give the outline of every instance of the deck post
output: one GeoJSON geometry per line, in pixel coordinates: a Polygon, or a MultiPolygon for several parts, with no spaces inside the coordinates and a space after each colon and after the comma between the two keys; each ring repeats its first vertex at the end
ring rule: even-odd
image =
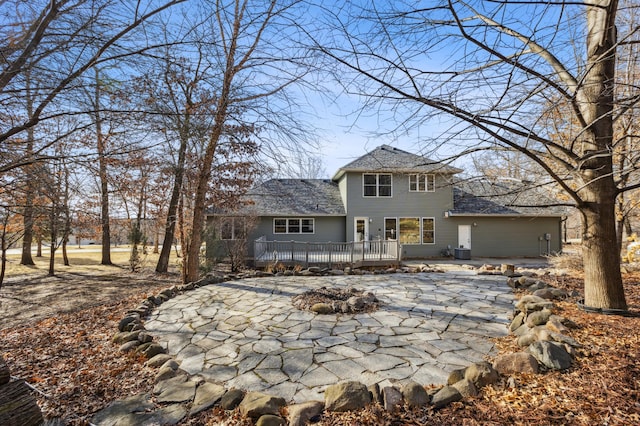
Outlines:
{"type": "Polygon", "coordinates": [[[328,242],[329,251],[328,266],[331,270],[332,266],[331,258],[332,256],[332,243],[330,242],[328,242]]]}
{"type": "Polygon", "coordinates": [[[350,245],[350,262],[352,267],[353,267],[354,261],[354,242],[351,242],[350,245]]]}
{"type": "Polygon", "coordinates": [[[293,264],[294,260],[294,257],[295,243],[292,239],[291,242],[291,261],[293,264]]]}
{"type": "Polygon", "coordinates": [[[305,267],[308,268],[309,266],[309,244],[308,240],[305,244],[305,267]]]}

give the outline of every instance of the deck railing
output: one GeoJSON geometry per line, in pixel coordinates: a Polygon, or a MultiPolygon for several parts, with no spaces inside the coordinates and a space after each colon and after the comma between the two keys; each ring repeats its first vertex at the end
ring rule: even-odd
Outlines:
{"type": "Polygon", "coordinates": [[[310,242],[288,241],[267,241],[265,237],[261,237],[254,241],[254,257],[256,266],[260,267],[280,263],[287,265],[302,265],[306,267],[310,265],[326,265],[330,267],[340,264],[353,267],[386,264],[399,264],[401,259],[400,243],[396,240],[380,240],[353,242],[310,242]]]}

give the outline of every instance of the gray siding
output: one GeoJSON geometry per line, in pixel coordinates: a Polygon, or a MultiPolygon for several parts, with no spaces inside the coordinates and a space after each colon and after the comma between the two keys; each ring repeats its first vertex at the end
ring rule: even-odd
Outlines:
{"type": "Polygon", "coordinates": [[[366,217],[370,219],[369,228],[369,240],[384,238],[384,219],[388,217],[398,218],[403,217],[433,217],[435,221],[435,244],[403,245],[403,257],[427,257],[440,255],[441,250],[457,238],[457,226],[444,218],[444,212],[453,208],[453,195],[452,188],[443,175],[436,175],[435,192],[409,192],[409,174],[392,174],[392,197],[363,197],[362,173],[351,172],[344,175],[340,183],[340,189],[344,188],[348,201],[346,224],[346,239],[351,242],[354,238],[354,217],[366,217]]]}
{"type": "Polygon", "coordinates": [[[501,218],[489,217],[453,217],[449,219],[456,227],[456,234],[451,247],[457,247],[457,225],[471,225],[471,257],[508,257],[515,256],[534,257],[547,254],[547,242],[544,238],[545,234],[550,234],[550,252],[555,253],[560,252],[562,248],[561,237],[561,220],[558,216],[554,218],[542,217],[505,217],[501,218]]]}
{"type": "Polygon", "coordinates": [[[273,216],[266,216],[260,218],[259,222],[255,229],[249,235],[249,256],[253,258],[253,241],[258,238],[265,236],[268,241],[297,241],[320,242],[345,242],[345,227],[344,223],[345,219],[343,216],[315,217],[314,234],[273,234],[273,216]]]}

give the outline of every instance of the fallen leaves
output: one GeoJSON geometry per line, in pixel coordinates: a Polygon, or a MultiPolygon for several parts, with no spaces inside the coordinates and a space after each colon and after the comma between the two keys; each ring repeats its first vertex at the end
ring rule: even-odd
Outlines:
{"type": "MultiPolygon", "coordinates": [[[[640,424],[640,368],[638,361],[640,346],[640,319],[584,313],[571,301],[557,303],[557,313],[574,321],[578,327],[571,330],[571,335],[584,345],[573,367],[565,372],[550,372],[540,375],[521,374],[508,384],[506,380],[484,389],[479,397],[466,399],[435,412],[431,409],[411,410],[406,407],[395,413],[388,413],[375,404],[359,412],[325,414],[318,425],[420,425],[431,424],[471,426],[480,425],[530,424],[617,425],[640,424]]],[[[0,352],[6,359],[13,376],[21,377],[48,396],[36,395],[46,417],[64,417],[70,425],[85,425],[92,414],[114,400],[152,389],[153,371],[143,366],[139,358],[118,353],[111,340],[118,321],[127,309],[137,306],[146,294],[142,292],[121,300],[75,312],[62,314],[28,325],[0,331],[0,352]]],[[[223,424],[230,425],[251,425],[250,421],[241,417],[237,412],[228,412],[215,408],[186,421],[187,425],[223,424]]],[[[625,274],[625,287],[629,305],[636,313],[640,308],[640,274],[625,274]]],[[[577,277],[548,277],[546,281],[569,290],[582,291],[582,281],[577,277]]],[[[494,341],[501,352],[520,350],[511,336],[494,341]]]]}
{"type": "Polygon", "coordinates": [[[113,318],[121,317],[125,311],[143,299],[146,294],[142,293],[123,300],[99,307],[61,315],[56,318],[49,318],[31,325],[10,329],[0,330],[1,352],[5,358],[13,376],[21,377],[48,396],[36,395],[38,402],[47,418],[63,417],[70,425],[85,425],[90,415],[113,400],[151,389],[153,373],[134,357],[120,354],[110,340],[118,323],[113,318]]]}

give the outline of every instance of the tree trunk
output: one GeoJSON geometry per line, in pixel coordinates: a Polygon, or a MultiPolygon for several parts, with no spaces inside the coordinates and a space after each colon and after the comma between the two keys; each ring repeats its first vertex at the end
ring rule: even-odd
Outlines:
{"type": "Polygon", "coordinates": [[[624,224],[626,215],[624,213],[624,194],[620,194],[616,200],[617,207],[616,220],[616,236],[618,253],[620,253],[625,246],[623,242],[624,224]]]}
{"type": "Polygon", "coordinates": [[[42,236],[43,235],[39,234],[37,236],[37,250],[36,257],[41,257],[43,256],[42,251],[42,236]]]}
{"type": "Polygon", "coordinates": [[[166,273],[168,270],[170,255],[175,233],[178,205],[180,198],[184,175],[184,166],[186,158],[186,151],[188,139],[186,132],[181,132],[181,138],[178,156],[178,162],[176,167],[172,192],[168,208],[164,237],[161,251],[156,268],[156,272],[162,273],[166,273]]]}
{"type": "Polygon", "coordinates": [[[1,242],[1,250],[0,257],[1,255],[0,264],[0,290],[2,287],[6,271],[6,265],[7,259],[6,255],[7,253],[6,242],[6,238],[4,232],[2,233],[1,242]]]}
{"type": "MultiPolygon", "coordinates": [[[[35,185],[33,183],[35,176],[33,176],[34,165],[30,164],[25,167],[25,173],[27,177],[26,185],[25,202],[23,213],[23,225],[24,229],[21,259],[20,265],[35,265],[31,252],[33,240],[33,234],[34,208],[33,204],[34,200],[35,185]]],[[[30,119],[33,114],[33,99],[31,95],[30,73],[27,73],[26,84],[27,91],[26,96],[27,110],[30,119]]],[[[27,139],[26,154],[27,158],[31,158],[33,155],[34,141],[35,139],[33,126],[27,130],[27,139]]]]}
{"type": "Polygon", "coordinates": [[[627,307],[620,269],[620,259],[616,236],[613,203],[602,200],[597,209],[582,209],[583,223],[583,254],[585,281],[585,297],[584,302],[585,306],[594,308],[627,310],[627,307]]]}
{"type": "Polygon", "coordinates": [[[71,215],[69,205],[69,169],[67,164],[63,161],[64,167],[64,197],[63,201],[64,205],[63,209],[64,211],[64,228],[62,234],[62,244],[63,264],[68,267],[70,264],[67,251],[67,245],[71,231],[71,215]]]}
{"type": "Polygon", "coordinates": [[[629,237],[633,234],[633,230],[629,216],[627,215],[625,218],[624,223],[624,227],[626,236],[629,237]]]}
{"type": "Polygon", "coordinates": [[[17,380],[0,386],[0,423],[4,426],[31,426],[42,425],[44,421],[41,410],[37,404],[37,402],[31,391],[24,380],[17,380]]]}
{"type": "Polygon", "coordinates": [[[55,254],[57,246],[57,233],[56,218],[57,214],[55,204],[51,208],[50,225],[51,229],[50,238],[50,253],[49,264],[48,275],[51,276],[55,275],[55,254]]]}
{"type": "Polygon", "coordinates": [[[588,32],[587,39],[587,72],[576,97],[585,125],[582,142],[583,152],[579,177],[583,186],[579,193],[583,201],[580,207],[583,219],[583,248],[585,283],[585,306],[593,308],[626,310],[627,306],[621,277],[619,249],[616,232],[615,199],[618,194],[613,175],[613,162],[611,152],[613,141],[613,95],[615,91],[615,65],[616,61],[614,45],[616,40],[615,19],[617,8],[617,0],[596,0],[587,9],[588,32]]]}
{"type": "Polygon", "coordinates": [[[101,206],[102,250],[101,265],[112,265],[110,254],[110,233],[109,200],[106,150],[104,137],[102,133],[100,109],[100,82],[98,69],[94,67],[95,73],[95,93],[94,106],[95,110],[94,114],[95,118],[97,150],[99,165],[99,178],[100,184],[101,206]]]}
{"type": "Polygon", "coordinates": [[[7,384],[10,380],[10,373],[9,368],[1,354],[0,356],[0,386],[7,384]]]}
{"type": "MultiPolygon", "coordinates": [[[[23,212],[23,216],[24,230],[22,247],[21,260],[20,265],[35,265],[31,252],[32,248],[33,236],[33,191],[31,183],[27,184],[27,191],[25,199],[25,204],[23,212]]],[[[31,182],[31,178],[27,180],[31,182]]]]}
{"type": "MultiPolygon", "coordinates": [[[[218,141],[222,133],[226,111],[221,111],[219,108],[216,114],[216,118],[212,132],[198,176],[198,181],[193,208],[192,232],[190,242],[186,251],[185,262],[186,269],[184,279],[185,283],[197,281],[199,277],[199,258],[205,222],[206,199],[206,195],[208,191],[213,159],[216,151],[218,141]]],[[[226,103],[222,103],[225,105],[224,109],[226,110],[226,103]]]]}

